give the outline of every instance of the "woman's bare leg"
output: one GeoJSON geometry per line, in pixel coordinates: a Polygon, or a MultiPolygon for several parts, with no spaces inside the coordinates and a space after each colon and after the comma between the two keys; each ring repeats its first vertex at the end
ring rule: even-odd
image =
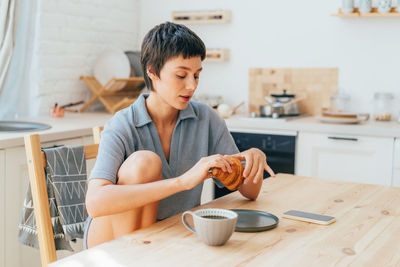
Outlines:
{"type": "MultiPolygon", "coordinates": [[[[126,212],[113,215],[94,218],[89,228],[88,233],[87,244],[89,248],[94,246],[122,236],[140,228],[146,227],[152,224],[156,221],[158,209],[158,201],[146,205],[142,207],[136,208],[126,212]]],[[[117,185],[141,184],[161,180],[162,163],[158,155],[150,151],[138,151],[130,155],[121,166],[118,172],[118,180],[117,185]]]]}
{"type": "MultiPolygon", "coordinates": [[[[117,184],[121,185],[128,184],[142,184],[161,180],[161,175],[162,165],[161,160],[158,155],[150,151],[139,151],[132,154],[122,165],[118,173],[119,180],[117,184]]],[[[142,207],[137,208],[127,212],[114,215],[111,216],[113,228],[114,238],[117,238],[128,233],[130,233],[137,229],[152,225],[156,220],[158,208],[158,200],[157,202],[151,203],[142,207]]]]}

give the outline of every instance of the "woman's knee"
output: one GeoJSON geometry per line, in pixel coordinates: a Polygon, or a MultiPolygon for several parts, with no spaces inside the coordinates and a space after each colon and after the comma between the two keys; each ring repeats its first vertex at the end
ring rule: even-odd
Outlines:
{"type": "Polygon", "coordinates": [[[139,184],[151,182],[161,180],[162,163],[160,158],[155,152],[144,150],[133,152],[128,158],[127,158],[121,166],[118,172],[118,184],[139,184]]]}

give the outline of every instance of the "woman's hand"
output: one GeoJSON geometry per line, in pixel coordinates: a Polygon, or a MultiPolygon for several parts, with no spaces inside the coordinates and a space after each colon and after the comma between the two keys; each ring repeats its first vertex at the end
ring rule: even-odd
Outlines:
{"type": "Polygon", "coordinates": [[[217,167],[221,168],[225,172],[232,173],[232,169],[231,165],[234,163],[230,159],[226,158],[219,154],[201,158],[193,167],[179,177],[178,178],[181,182],[183,184],[184,190],[189,190],[193,188],[200,183],[209,178],[209,169],[213,167],[217,167]]]}
{"type": "Polygon", "coordinates": [[[244,184],[246,185],[251,181],[255,184],[259,183],[263,178],[263,174],[264,170],[268,172],[272,177],[275,177],[275,172],[268,166],[266,159],[266,155],[260,150],[256,148],[252,148],[237,154],[231,155],[237,158],[242,161],[246,161],[246,165],[243,173],[244,179],[245,177],[244,184]]]}

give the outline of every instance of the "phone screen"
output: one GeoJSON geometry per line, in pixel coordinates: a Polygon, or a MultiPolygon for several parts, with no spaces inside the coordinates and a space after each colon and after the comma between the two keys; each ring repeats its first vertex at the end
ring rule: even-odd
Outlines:
{"type": "Polygon", "coordinates": [[[318,214],[306,212],[295,210],[291,210],[283,214],[297,217],[301,217],[319,221],[326,221],[326,222],[330,221],[335,218],[334,217],[325,215],[318,214]]]}

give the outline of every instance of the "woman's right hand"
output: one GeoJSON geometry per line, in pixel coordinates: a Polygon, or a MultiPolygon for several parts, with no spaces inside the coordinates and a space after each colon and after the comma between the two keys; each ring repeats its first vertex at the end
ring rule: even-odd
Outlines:
{"type": "Polygon", "coordinates": [[[181,181],[182,185],[183,183],[184,190],[189,190],[193,188],[205,180],[209,178],[209,169],[215,167],[221,168],[225,172],[232,173],[232,169],[231,165],[234,163],[231,160],[219,154],[201,158],[193,167],[186,172],[177,178],[181,181]]]}

